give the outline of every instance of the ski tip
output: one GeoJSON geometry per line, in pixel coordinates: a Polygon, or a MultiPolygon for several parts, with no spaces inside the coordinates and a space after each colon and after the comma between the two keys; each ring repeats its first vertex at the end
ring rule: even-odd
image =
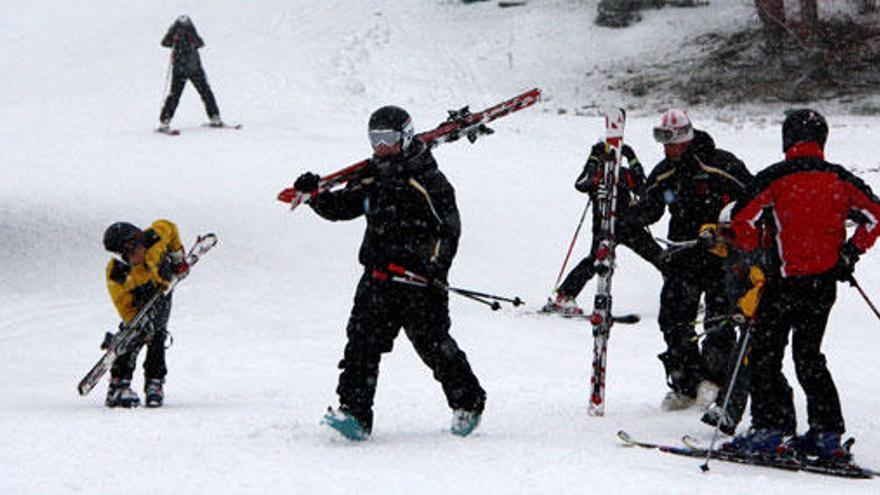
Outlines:
{"type": "Polygon", "coordinates": [[[623,430],[619,430],[617,434],[618,437],[628,445],[632,445],[634,443],[632,438],[627,432],[623,430]]]}

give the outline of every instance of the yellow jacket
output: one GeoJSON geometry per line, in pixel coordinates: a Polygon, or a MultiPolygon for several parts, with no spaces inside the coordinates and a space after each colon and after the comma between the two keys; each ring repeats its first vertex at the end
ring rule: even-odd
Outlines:
{"type": "Polygon", "coordinates": [[[157,220],[143,232],[141,240],[146,249],[144,262],[136,265],[131,265],[115,258],[109,261],[106,268],[106,275],[109,293],[114,304],[123,320],[128,323],[136,316],[140,308],[146,303],[156,290],[165,290],[174,274],[173,265],[183,260],[184,254],[177,227],[174,223],[168,220],[157,220]]]}

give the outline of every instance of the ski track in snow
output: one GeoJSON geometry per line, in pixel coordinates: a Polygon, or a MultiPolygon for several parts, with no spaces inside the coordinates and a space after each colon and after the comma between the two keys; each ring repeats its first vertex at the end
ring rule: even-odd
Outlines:
{"type": "MultiPolygon", "coordinates": [[[[622,428],[645,440],[674,443],[685,433],[707,442],[711,434],[695,410],[664,414],[657,407],[666,389],[658,354],[664,347],[656,323],[661,277],[627,249],[621,249],[615,280],[615,313],[639,312],[641,324],[615,327],[609,345],[606,418],[585,416],[592,340],[588,324],[533,315],[548,296],[586,198],[571,188],[592,144],[603,132],[602,120],[555,112],[615,100],[592,70],[676,49],[669,33],[694,33],[731,23],[752,1],[714,2],[709,8],[648,11],[642,24],[621,32],[591,26],[596,0],[532,0],[526,7],[499,9],[491,2],[464,5],[452,0],[359,1],[117,2],[85,8],[58,0],[0,7],[0,103],[5,117],[0,123],[0,404],[0,493],[422,493],[698,493],[867,492],[876,484],[715,463],[711,474],[701,474],[695,461],[621,447],[614,434],[622,428]],[[441,167],[455,186],[464,230],[451,278],[453,285],[524,298],[527,307],[494,312],[464,299],[451,298],[452,331],[489,394],[481,429],[465,440],[447,433],[451,415],[442,393],[404,336],[382,361],[373,438],[359,445],[340,440],[317,424],[327,404],[335,404],[336,368],[345,343],[344,329],[360,270],[356,260],[364,221],[332,223],[319,219],[306,205],[292,213],[273,198],[304,170],[326,173],[360,160],[369,152],[363,129],[372,108],[391,103],[408,107],[418,129],[428,129],[460,106],[482,109],[536,85],[544,89],[545,102],[494,123],[496,134],[475,143],[453,143],[435,151],[441,167]],[[110,411],[103,406],[104,381],[86,398],[77,397],[75,384],[99,356],[98,343],[118,322],[104,286],[103,228],[118,219],[145,225],[158,217],[176,220],[186,243],[202,232],[215,231],[221,242],[174,294],[166,407],[156,410],[110,411]],[[201,56],[225,120],[246,125],[238,133],[201,128],[205,113],[192,87],[186,88],[173,123],[183,131],[176,139],[154,133],[168,56],[157,44],[172,20],[182,12],[189,13],[207,44],[201,56]]],[[[880,469],[875,370],[880,344],[877,323],[854,291],[842,285],[824,344],[860,463],[880,469]]],[[[692,111],[696,124],[712,133],[719,145],[736,153],[755,171],[779,158],[779,111],[770,109],[717,121],[708,109],[692,111]]],[[[878,119],[831,113],[830,159],[864,169],[877,165],[874,146],[878,119]]],[[[650,139],[654,117],[647,108],[628,122],[627,138],[648,168],[660,159],[661,149],[650,139]]],[[[863,257],[857,274],[868,293],[880,297],[875,252],[863,257]]],[[[805,407],[789,360],[785,361],[804,430],[805,407]]],[[[570,270],[590,246],[586,224],[568,266],[570,270]]],[[[588,285],[579,302],[589,307],[594,289],[588,285]]],[[[143,379],[138,368],[133,384],[140,393],[143,379]]],[[[652,230],[665,236],[665,220],[652,230]]],[[[880,188],[875,173],[863,178],[880,188]]]]}

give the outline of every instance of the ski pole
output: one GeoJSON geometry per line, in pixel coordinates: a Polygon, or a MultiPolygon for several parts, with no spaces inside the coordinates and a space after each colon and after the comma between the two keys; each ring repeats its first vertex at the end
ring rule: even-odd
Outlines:
{"type": "Polygon", "coordinates": [[[389,272],[396,274],[392,278],[393,281],[422,287],[433,286],[441,289],[481,303],[490,307],[493,311],[497,311],[501,306],[498,300],[503,300],[506,302],[510,302],[515,305],[523,304],[522,300],[518,297],[514,299],[502,298],[488,294],[451,287],[440,280],[428,278],[410,271],[399,265],[393,264],[389,264],[387,268],[389,272]],[[497,299],[493,301],[488,301],[482,297],[497,299]]]}
{"type": "Polygon", "coordinates": [[[463,294],[465,293],[476,296],[495,300],[505,302],[511,303],[515,308],[526,303],[519,297],[510,298],[484,293],[462,288],[455,288],[451,287],[448,289],[456,291],[463,294]]]}
{"type": "Polygon", "coordinates": [[[855,287],[865,301],[876,316],[880,319],[880,313],[867,295],[856,280],[854,276],[851,274],[847,281],[854,287],[855,287]]]}
{"type": "MultiPolygon", "coordinates": [[[[742,344],[738,354],[738,359],[730,380],[728,383],[724,401],[723,401],[721,414],[726,415],[730,399],[741,368],[748,345],[752,326],[752,321],[746,326],[742,344]]],[[[704,463],[699,468],[704,472],[709,472],[709,462],[712,456],[719,435],[720,427],[722,423],[723,417],[719,417],[714,430],[712,440],[708,449],[704,463]]]]}
{"type": "Polygon", "coordinates": [[[579,235],[579,233],[591,204],[593,198],[589,197],[587,202],[576,228],[565,257],[557,278],[553,291],[557,291],[574,246],[579,235]]]}

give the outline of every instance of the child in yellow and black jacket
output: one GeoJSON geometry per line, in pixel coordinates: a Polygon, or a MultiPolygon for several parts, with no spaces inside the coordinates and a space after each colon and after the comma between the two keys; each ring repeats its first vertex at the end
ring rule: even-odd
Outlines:
{"type": "MultiPolygon", "coordinates": [[[[169,220],[156,220],[145,231],[127,222],[117,222],[107,228],[103,239],[105,248],[118,256],[109,261],[106,268],[106,275],[109,294],[124,324],[128,324],[155,294],[166,289],[175,277],[184,277],[189,269],[176,225],[169,220]]],[[[165,342],[171,305],[171,293],[159,297],[149,309],[149,315],[139,324],[152,326],[152,338],[146,343],[147,355],[144,363],[146,407],[161,407],[163,400],[163,384],[167,371],[165,361],[165,342]]],[[[131,388],[131,381],[139,349],[117,357],[111,368],[111,380],[105,403],[106,407],[137,407],[140,399],[131,388]]]]}

